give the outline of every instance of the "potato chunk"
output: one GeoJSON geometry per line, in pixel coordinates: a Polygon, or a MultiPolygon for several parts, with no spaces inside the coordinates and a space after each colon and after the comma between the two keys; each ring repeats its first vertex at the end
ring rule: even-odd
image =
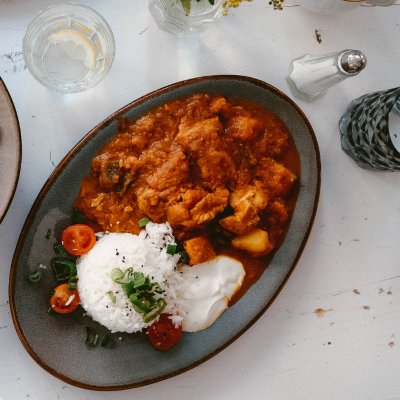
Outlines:
{"type": "Polygon", "coordinates": [[[256,257],[267,255],[273,248],[273,245],[269,241],[268,237],[268,233],[262,230],[258,229],[253,229],[246,234],[237,237],[232,240],[232,246],[238,249],[245,250],[251,254],[256,257]]]}
{"type": "Polygon", "coordinates": [[[208,239],[203,237],[198,237],[184,242],[184,247],[190,258],[189,265],[195,265],[200,263],[209,261],[215,258],[216,255],[212,246],[208,239]]]}

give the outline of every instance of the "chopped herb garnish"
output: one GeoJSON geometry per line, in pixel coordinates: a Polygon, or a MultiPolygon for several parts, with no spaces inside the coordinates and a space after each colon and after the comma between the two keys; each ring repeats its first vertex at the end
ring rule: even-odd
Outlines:
{"type": "Polygon", "coordinates": [[[67,292],[68,291],[72,291],[76,289],[77,287],[77,283],[79,279],[80,278],[75,277],[71,277],[68,282],[67,292]]]}
{"type": "Polygon", "coordinates": [[[110,337],[108,336],[104,336],[102,340],[100,345],[102,346],[100,347],[106,347],[109,343],[110,341],[110,337]]]}
{"type": "Polygon", "coordinates": [[[116,296],[112,293],[114,292],[110,291],[106,293],[109,295],[110,299],[112,302],[113,303],[115,304],[116,302],[116,296]]]}
{"type": "MultiPolygon", "coordinates": [[[[163,292],[158,282],[151,282],[150,279],[140,272],[133,272],[133,268],[129,268],[124,273],[119,269],[115,268],[111,273],[111,277],[116,282],[121,284],[125,294],[130,300],[135,311],[143,314],[143,322],[151,321],[163,312],[167,304],[164,298],[156,298],[155,294],[162,294],[163,292]]],[[[129,312],[125,315],[129,316],[129,312]]]]}
{"type": "Polygon", "coordinates": [[[33,274],[29,275],[30,276],[28,278],[30,282],[35,283],[39,282],[40,281],[42,276],[42,272],[38,271],[33,274]]]}
{"type": "Polygon", "coordinates": [[[180,259],[179,261],[184,263],[188,263],[190,260],[190,258],[187,252],[186,251],[182,251],[177,254],[180,254],[180,259]]]}
{"type": "Polygon", "coordinates": [[[85,343],[88,344],[93,344],[94,342],[95,337],[95,333],[93,329],[88,325],[85,325],[86,333],[85,343]]]}
{"type": "Polygon", "coordinates": [[[161,298],[157,301],[159,309],[155,309],[148,313],[145,313],[143,317],[143,321],[146,323],[148,323],[152,321],[162,314],[162,313],[165,309],[167,305],[165,299],[161,298]]]}
{"type": "Polygon", "coordinates": [[[174,255],[176,251],[177,246],[175,245],[168,244],[167,247],[166,253],[172,255],[174,255]]]}
{"type": "Polygon", "coordinates": [[[96,345],[98,339],[98,335],[96,333],[95,338],[93,344],[94,345],[96,345]]]}
{"type": "Polygon", "coordinates": [[[76,266],[73,262],[66,260],[53,260],[52,265],[53,268],[55,272],[57,280],[59,281],[63,281],[71,278],[77,275],[77,271],[76,266]]]}
{"type": "Polygon", "coordinates": [[[142,227],[146,225],[150,222],[151,222],[149,218],[146,217],[144,218],[140,220],[139,219],[138,225],[139,223],[139,227],[142,227]]]}
{"type": "Polygon", "coordinates": [[[45,237],[47,239],[51,238],[50,237],[51,233],[52,230],[50,229],[49,228],[45,237]]]}
{"type": "Polygon", "coordinates": [[[56,314],[56,312],[51,306],[48,311],[49,314],[56,314]]]}
{"type": "Polygon", "coordinates": [[[85,217],[75,208],[73,208],[72,215],[72,222],[75,224],[84,224],[85,222],[85,217]]]}
{"type": "Polygon", "coordinates": [[[62,244],[60,244],[54,243],[53,246],[54,252],[58,255],[62,256],[66,256],[67,255],[67,251],[65,249],[62,244]]]}

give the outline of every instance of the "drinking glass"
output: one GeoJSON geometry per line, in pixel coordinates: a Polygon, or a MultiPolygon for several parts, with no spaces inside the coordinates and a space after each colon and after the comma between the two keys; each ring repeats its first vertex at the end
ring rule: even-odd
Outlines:
{"type": "Polygon", "coordinates": [[[365,95],[351,102],[339,122],[339,127],[341,134],[341,145],[343,150],[361,167],[368,170],[379,171],[400,171],[400,87],[392,89],[365,95]]]}
{"type": "Polygon", "coordinates": [[[208,29],[210,25],[222,15],[223,11],[223,4],[225,0],[149,0],[148,7],[150,12],[160,29],[179,37],[193,36],[201,33],[208,29]]]}
{"type": "Polygon", "coordinates": [[[26,65],[31,74],[43,85],[56,91],[67,93],[74,93],[86,90],[98,84],[104,77],[111,67],[115,52],[115,41],[110,27],[103,17],[94,10],[86,6],[74,3],[69,3],[51,6],[40,12],[29,24],[23,40],[23,54],[26,65]],[[88,52],[90,57],[88,62],[88,52]]]}

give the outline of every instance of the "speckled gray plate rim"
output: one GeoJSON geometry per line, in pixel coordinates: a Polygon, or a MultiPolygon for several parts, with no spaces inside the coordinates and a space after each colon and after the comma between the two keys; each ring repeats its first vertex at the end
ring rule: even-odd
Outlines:
{"type": "Polygon", "coordinates": [[[46,182],[34,203],[23,228],[15,250],[10,276],[9,293],[12,316],[19,338],[28,352],[39,365],[58,378],[75,386],[95,390],[116,390],[132,388],[156,382],[171,377],[195,367],[220,352],[247,330],[266,310],[277,296],[297,264],[309,236],[316,213],[320,192],[321,168],[318,144],[310,123],[296,104],[280,91],[264,82],[248,77],[223,75],[196,78],[170,85],[142,97],[117,111],[87,134],[68,154],[60,163],[46,182]],[[195,333],[183,333],[180,342],[166,352],[155,349],[147,339],[144,332],[133,334],[110,334],[107,329],[86,316],[80,307],[71,314],[60,315],[48,314],[49,300],[57,283],[50,268],[43,271],[42,282],[33,286],[27,278],[40,262],[47,266],[54,255],[52,244],[56,239],[53,233],[49,240],[45,239],[47,230],[70,215],[72,202],[78,193],[81,180],[90,170],[91,161],[96,153],[116,132],[117,119],[122,116],[132,119],[169,100],[200,92],[219,93],[227,97],[241,97],[257,102],[277,114],[287,125],[295,141],[301,160],[301,186],[291,224],[284,242],[263,275],[235,305],[227,310],[209,329],[195,333]],[[90,324],[99,336],[110,335],[112,339],[110,346],[106,348],[84,345],[84,324],[90,324]]]}
{"type": "Polygon", "coordinates": [[[2,222],[8,210],[14,196],[18,181],[21,167],[22,150],[20,128],[16,110],[10,95],[2,79],[0,77],[0,180],[1,184],[0,197],[0,223],[2,222]]]}

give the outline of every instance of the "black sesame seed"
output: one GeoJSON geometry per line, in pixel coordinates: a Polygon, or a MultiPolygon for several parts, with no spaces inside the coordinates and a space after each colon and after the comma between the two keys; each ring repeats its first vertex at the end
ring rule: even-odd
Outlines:
{"type": "Polygon", "coordinates": [[[108,305],[106,305],[106,308],[108,308],[108,305]]]}
{"type": "Polygon", "coordinates": [[[116,255],[118,256],[119,254],[117,251],[116,255]]]}
{"type": "Polygon", "coordinates": [[[129,313],[127,313],[126,316],[129,316],[129,313]]]}

